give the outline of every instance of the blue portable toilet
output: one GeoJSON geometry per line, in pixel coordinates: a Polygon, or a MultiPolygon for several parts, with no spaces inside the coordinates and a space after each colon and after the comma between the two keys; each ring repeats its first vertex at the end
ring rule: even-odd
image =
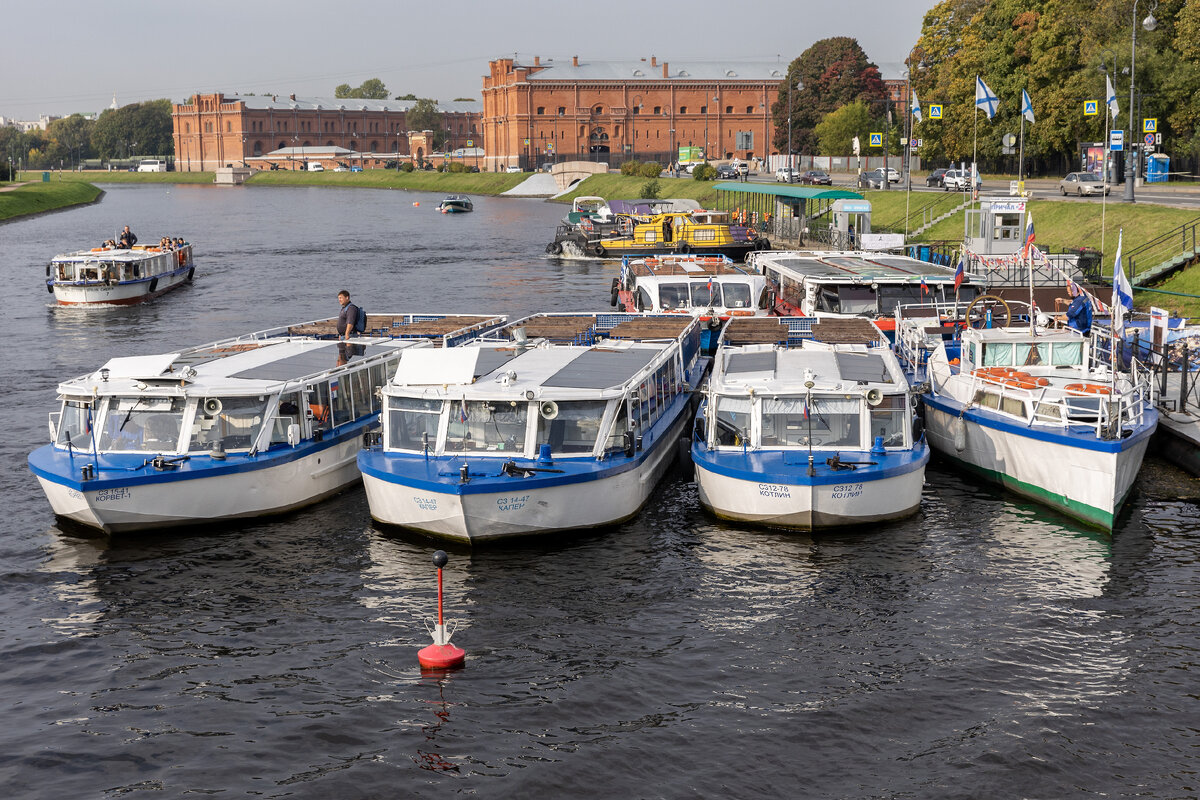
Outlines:
{"type": "Polygon", "coordinates": [[[1152,183],[1167,182],[1169,173],[1170,159],[1169,155],[1161,153],[1154,153],[1147,156],[1146,171],[1146,183],[1152,183]]]}

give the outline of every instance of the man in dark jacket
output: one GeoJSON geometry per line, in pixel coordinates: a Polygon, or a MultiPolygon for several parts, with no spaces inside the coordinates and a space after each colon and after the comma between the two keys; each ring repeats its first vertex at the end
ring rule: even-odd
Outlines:
{"type": "Polygon", "coordinates": [[[337,296],[341,307],[337,324],[337,331],[339,338],[349,340],[354,334],[359,312],[357,306],[350,302],[350,296],[348,291],[342,289],[337,296]]]}
{"type": "Polygon", "coordinates": [[[1085,293],[1079,290],[1072,284],[1068,284],[1068,291],[1073,297],[1072,301],[1067,310],[1066,314],[1069,327],[1079,331],[1085,336],[1089,335],[1092,322],[1092,313],[1090,300],[1085,293]]]}
{"type": "Polygon", "coordinates": [[[137,237],[130,229],[128,225],[125,225],[119,241],[120,245],[123,249],[131,249],[137,242],[137,237]]]}

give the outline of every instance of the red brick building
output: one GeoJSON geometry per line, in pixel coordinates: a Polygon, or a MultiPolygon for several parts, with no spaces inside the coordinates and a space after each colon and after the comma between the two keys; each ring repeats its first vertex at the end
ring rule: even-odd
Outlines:
{"type": "MultiPolygon", "coordinates": [[[[272,160],[284,168],[299,168],[296,159],[271,159],[269,153],[297,148],[343,148],[355,154],[348,160],[370,167],[382,166],[389,160],[410,157],[406,115],[414,101],[262,96],[231,96],[217,93],[193,95],[190,103],[173,105],[173,131],[176,169],[183,171],[202,171],[230,165],[264,166],[272,160]]],[[[438,104],[448,133],[447,150],[479,145],[480,104],[474,100],[438,104]]]]}
{"type": "Polygon", "coordinates": [[[629,62],[583,62],[576,56],[569,62],[542,61],[538,56],[528,65],[508,58],[492,61],[483,82],[483,137],[488,171],[516,164],[534,168],[544,161],[570,159],[577,155],[595,160],[607,153],[620,154],[613,163],[630,157],[667,163],[675,159],[679,146],[703,147],[709,159],[738,158],[748,160],[769,155],[774,131],[770,112],[787,69],[787,62],[692,62],[671,64],[653,57],[629,62]]]}

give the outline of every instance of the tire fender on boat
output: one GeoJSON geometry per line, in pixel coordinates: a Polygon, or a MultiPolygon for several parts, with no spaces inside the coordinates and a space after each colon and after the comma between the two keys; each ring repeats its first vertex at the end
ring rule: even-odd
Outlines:
{"type": "Polygon", "coordinates": [[[195,269],[193,265],[189,270],[187,274],[186,280],[190,282],[194,277],[195,269]]]}
{"type": "Polygon", "coordinates": [[[615,308],[618,304],[619,286],[619,278],[613,278],[612,280],[610,296],[610,305],[615,308]]]}
{"type": "Polygon", "coordinates": [[[156,277],[152,279],[149,285],[149,293],[153,293],[156,291],[158,283],[158,278],[156,277]]]}
{"type": "Polygon", "coordinates": [[[952,425],[952,431],[955,448],[957,452],[961,452],[966,449],[967,443],[967,434],[966,425],[962,418],[956,418],[952,425]]]}
{"type": "Polygon", "coordinates": [[[555,241],[547,245],[545,249],[547,254],[552,255],[557,255],[561,254],[562,250],[562,246],[559,242],[555,241]]]}

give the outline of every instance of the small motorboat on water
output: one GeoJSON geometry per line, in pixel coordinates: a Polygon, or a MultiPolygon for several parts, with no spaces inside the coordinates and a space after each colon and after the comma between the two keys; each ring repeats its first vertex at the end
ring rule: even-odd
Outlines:
{"type": "Polygon", "coordinates": [[[365,449],[358,458],[373,519],[466,543],[539,533],[593,528],[633,517],[679,452],[692,412],[691,396],[708,364],[700,354],[700,327],[691,315],[543,314],[512,323],[498,335],[428,357],[413,349],[402,354],[395,378],[385,386],[382,444],[365,449]]]}
{"type": "Polygon", "coordinates": [[[55,256],[45,270],[47,291],[54,295],[58,303],[65,305],[128,305],[144,302],[194,279],[195,269],[191,243],[186,242],[172,247],[135,245],[131,248],[101,247],[55,256]]]}
{"type": "Polygon", "coordinates": [[[930,450],[915,425],[914,400],[902,368],[881,330],[868,319],[732,318],[722,334],[694,430],[692,456],[701,503],[720,518],[806,530],[894,520],[918,510],[930,450]]]}
{"type": "Polygon", "coordinates": [[[564,222],[558,225],[554,241],[547,245],[546,252],[551,255],[569,254],[578,257],[612,258],[699,253],[707,255],[723,255],[739,261],[755,250],[770,250],[770,241],[757,234],[754,228],[732,222],[728,211],[685,210],[655,210],[649,213],[614,213],[610,221],[600,221],[587,214],[575,225],[564,222]]]}
{"type": "Polygon", "coordinates": [[[762,274],[738,265],[726,256],[670,255],[623,260],[620,276],[612,280],[610,304],[624,312],[685,313],[698,317],[702,327],[702,346],[707,354],[714,353],[722,325],[732,317],[766,316],[770,313],[767,302],[766,281],[762,274]]]}
{"type": "Polygon", "coordinates": [[[450,195],[443,200],[436,209],[445,214],[454,213],[465,213],[473,211],[473,204],[470,198],[464,195],[450,195]]]}
{"type": "Polygon", "coordinates": [[[1093,326],[1091,337],[1068,328],[1047,328],[1039,324],[1017,327],[975,327],[1014,320],[1012,303],[990,294],[977,297],[954,335],[947,330],[945,317],[927,308],[899,309],[895,347],[917,381],[923,381],[924,422],[929,442],[939,453],[983,478],[1097,528],[1111,530],[1135,480],[1159,417],[1153,403],[1152,371],[1135,358],[1128,371],[1111,368],[1113,346],[1096,345],[1107,332],[1093,326]]]}
{"type": "Polygon", "coordinates": [[[94,372],[59,384],[60,408],[49,416],[51,443],[32,452],[27,460],[58,518],[107,533],[160,528],[267,515],[309,505],[359,480],[356,458],[366,429],[378,420],[380,401],[375,392],[393,373],[404,349],[433,348],[440,353],[505,322],[504,316],[455,316],[432,314],[370,314],[366,332],[348,341],[337,341],[334,318],[274,328],[166,354],[112,358],[94,372]]]}

